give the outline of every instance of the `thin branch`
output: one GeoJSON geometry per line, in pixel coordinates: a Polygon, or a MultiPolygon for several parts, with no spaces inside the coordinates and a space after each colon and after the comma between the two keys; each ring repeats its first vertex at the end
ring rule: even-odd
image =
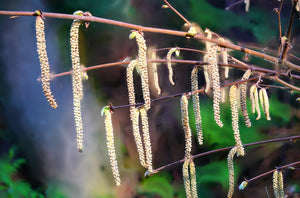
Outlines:
{"type": "Polygon", "coordinates": [[[192,26],[192,24],[182,15],[166,0],[164,0],[164,1],[170,9],[171,9],[182,19],[189,25],[187,26],[192,26]]]}
{"type": "Polygon", "coordinates": [[[290,84],[278,78],[278,76],[275,76],[273,79],[277,82],[283,85],[292,89],[293,90],[300,92],[300,88],[290,84]]]}
{"type": "MultiPolygon", "coordinates": [[[[283,138],[279,138],[268,140],[261,141],[259,142],[255,142],[242,145],[245,147],[258,145],[270,143],[284,141],[290,141],[298,139],[300,139],[300,135],[296,135],[298,136],[292,136],[283,138]]],[[[209,151],[195,155],[194,155],[191,157],[192,159],[202,157],[211,154],[223,151],[229,150],[234,147],[233,146],[229,147],[226,147],[209,151]]],[[[173,166],[177,164],[182,163],[186,160],[184,159],[182,159],[169,164],[165,165],[154,170],[152,170],[156,173],[166,168],[173,166]]]]}
{"type": "MultiPolygon", "coordinates": [[[[138,30],[140,31],[156,33],[173,35],[180,36],[187,36],[187,32],[173,30],[158,28],[148,27],[117,21],[98,17],[90,16],[82,16],[69,14],[51,13],[47,12],[43,12],[43,16],[52,18],[71,19],[71,20],[78,19],[78,20],[94,22],[109,24],[138,30]]],[[[217,39],[210,39],[200,34],[195,34],[194,38],[218,44],[222,47],[224,47],[232,49],[256,56],[276,64],[278,63],[278,58],[253,50],[240,46],[227,42],[221,41],[217,39]]],[[[35,12],[10,11],[0,11],[0,15],[26,16],[34,16],[35,12]]],[[[300,72],[300,66],[294,64],[288,61],[284,61],[283,65],[300,72]]]]}

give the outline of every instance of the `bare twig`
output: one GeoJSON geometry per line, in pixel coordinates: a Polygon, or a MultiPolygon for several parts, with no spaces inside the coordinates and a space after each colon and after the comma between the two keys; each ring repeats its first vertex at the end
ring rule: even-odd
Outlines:
{"type": "Polygon", "coordinates": [[[189,26],[193,25],[182,15],[166,0],[164,0],[164,1],[170,9],[171,9],[181,18],[189,25],[187,26],[189,26]]]}

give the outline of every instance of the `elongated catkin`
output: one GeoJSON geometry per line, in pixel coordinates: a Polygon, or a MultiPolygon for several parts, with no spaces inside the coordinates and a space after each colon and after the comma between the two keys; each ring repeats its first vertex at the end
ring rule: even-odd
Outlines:
{"type": "MultiPolygon", "coordinates": [[[[247,107],[247,82],[246,82],[239,84],[240,94],[240,100],[242,115],[244,120],[247,127],[251,127],[251,122],[248,114],[247,107]]],[[[249,68],[244,74],[241,80],[245,80],[249,79],[249,78],[252,72],[249,68]]]]}
{"type": "Polygon", "coordinates": [[[256,85],[252,85],[250,88],[250,97],[252,108],[252,113],[255,113],[255,111],[257,112],[257,116],[256,120],[259,120],[261,116],[260,108],[259,106],[259,102],[258,93],[256,85]]]}
{"type": "Polygon", "coordinates": [[[175,85],[175,83],[173,79],[173,71],[172,67],[171,58],[172,54],[175,52],[177,57],[178,57],[180,52],[178,48],[174,47],[176,48],[172,48],[168,51],[167,56],[167,65],[169,72],[169,80],[172,85],[175,85]]]}
{"type": "Polygon", "coordinates": [[[237,150],[238,155],[243,156],[244,156],[244,150],[240,137],[239,127],[238,116],[238,110],[237,93],[237,87],[234,85],[232,85],[230,89],[230,94],[229,92],[230,98],[231,107],[232,121],[232,127],[234,132],[234,136],[236,144],[237,150]]]}
{"type": "Polygon", "coordinates": [[[261,88],[263,89],[260,89],[259,94],[260,101],[262,108],[267,120],[271,120],[269,110],[269,99],[265,88],[261,88]]]}
{"type": "Polygon", "coordinates": [[[37,50],[39,57],[40,64],[41,70],[41,78],[43,91],[46,98],[52,108],[57,108],[57,104],[51,91],[50,84],[50,66],[49,62],[46,48],[45,29],[44,21],[42,17],[37,15],[36,20],[36,25],[35,23],[36,29],[37,49],[37,50]]]}
{"type": "MultiPolygon", "coordinates": [[[[206,84],[205,89],[205,93],[208,93],[212,86],[212,82],[211,78],[212,80],[211,73],[211,67],[208,65],[204,65],[203,67],[203,71],[205,79],[206,84]]],[[[203,58],[203,62],[208,62],[208,57],[206,54],[203,58]]]]}
{"type": "MultiPolygon", "coordinates": [[[[152,62],[151,65],[153,74],[154,86],[157,91],[157,94],[160,95],[161,93],[161,89],[159,85],[159,79],[158,77],[157,64],[158,66],[157,62],[152,62]]],[[[151,59],[154,60],[157,58],[156,55],[156,51],[153,51],[151,54],[151,59]]]]}
{"type": "Polygon", "coordinates": [[[186,196],[188,198],[192,198],[191,188],[191,184],[189,174],[189,165],[190,161],[189,163],[190,160],[189,159],[185,159],[185,161],[183,165],[183,178],[185,190],[186,196]]]}
{"type": "Polygon", "coordinates": [[[115,153],[114,137],[113,130],[112,119],[111,115],[112,113],[109,108],[110,107],[104,107],[102,111],[104,115],[105,119],[104,121],[106,133],[107,143],[108,154],[110,159],[110,162],[112,170],[116,185],[119,186],[121,183],[118,165],[117,163],[116,152],[115,153]]]}
{"type": "Polygon", "coordinates": [[[227,159],[229,175],[229,188],[227,197],[230,198],[232,197],[234,190],[234,165],[233,160],[234,156],[237,152],[237,150],[238,150],[236,146],[232,148],[229,153],[227,159]]]}
{"type": "Polygon", "coordinates": [[[189,159],[191,155],[192,143],[192,137],[191,130],[189,124],[188,107],[188,100],[186,95],[184,93],[181,98],[181,113],[182,125],[184,130],[185,136],[185,158],[188,159],[189,159]]]}
{"type": "Polygon", "coordinates": [[[197,192],[197,187],[196,176],[196,172],[195,165],[192,159],[190,159],[189,168],[190,172],[190,176],[191,192],[193,198],[197,198],[198,197],[197,192]]]}
{"type": "MultiPolygon", "coordinates": [[[[201,146],[203,143],[203,136],[201,122],[200,104],[199,93],[197,93],[192,95],[193,105],[193,109],[195,118],[195,122],[197,133],[198,138],[198,142],[201,146]]],[[[198,90],[198,66],[195,66],[192,71],[191,76],[191,90],[194,91],[198,90]]]]}

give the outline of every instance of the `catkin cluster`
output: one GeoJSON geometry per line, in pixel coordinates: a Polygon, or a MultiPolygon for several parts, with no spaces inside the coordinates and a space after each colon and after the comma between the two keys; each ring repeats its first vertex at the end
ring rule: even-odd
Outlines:
{"type": "Polygon", "coordinates": [[[105,126],[107,142],[107,145],[108,153],[112,170],[116,185],[119,186],[121,183],[119,171],[117,161],[115,149],[114,140],[113,127],[112,123],[112,119],[111,115],[112,113],[109,108],[110,107],[104,107],[104,109],[102,111],[105,117],[105,122],[104,120],[105,126]]]}
{"type": "Polygon", "coordinates": [[[192,159],[186,159],[183,165],[183,176],[184,184],[186,195],[187,198],[198,198],[197,191],[196,174],[195,165],[192,159]]]}
{"type": "Polygon", "coordinates": [[[147,49],[146,42],[144,38],[143,33],[138,31],[134,31],[130,34],[129,38],[131,39],[136,38],[137,43],[138,47],[138,64],[141,76],[142,89],[144,100],[144,104],[146,111],[150,110],[151,102],[149,87],[148,73],[147,60],[147,49]]]}
{"type": "Polygon", "coordinates": [[[192,143],[192,137],[191,130],[189,124],[188,107],[188,99],[186,95],[187,94],[183,94],[181,98],[181,113],[182,125],[184,130],[185,136],[185,159],[190,159],[191,155],[192,143]]]}
{"type": "Polygon", "coordinates": [[[45,28],[44,21],[41,16],[37,16],[36,19],[36,32],[37,46],[37,50],[39,57],[40,64],[41,70],[41,78],[43,91],[47,100],[52,108],[57,108],[57,104],[52,94],[50,87],[50,67],[47,54],[46,45],[45,32],[45,28]]]}
{"type": "Polygon", "coordinates": [[[257,112],[257,116],[256,120],[259,120],[261,116],[261,112],[260,110],[259,103],[258,92],[257,87],[255,84],[251,86],[250,89],[250,98],[252,109],[252,113],[253,113],[257,112]]]}
{"type": "MultiPolygon", "coordinates": [[[[193,104],[193,108],[195,119],[196,131],[197,129],[198,142],[200,145],[203,144],[203,136],[201,123],[201,119],[200,106],[199,93],[197,93],[192,95],[193,104]]],[[[194,91],[198,90],[198,66],[195,66],[192,71],[191,76],[191,90],[194,91]]]]}
{"type": "MultiPolygon", "coordinates": [[[[244,120],[247,127],[251,127],[251,122],[248,114],[247,107],[247,82],[243,82],[245,83],[241,83],[239,87],[240,91],[240,100],[242,115],[244,120]]],[[[241,80],[245,80],[249,79],[249,78],[252,72],[249,68],[244,74],[241,80]]]]}
{"type": "Polygon", "coordinates": [[[167,56],[167,65],[169,72],[169,80],[172,85],[175,85],[175,83],[173,79],[173,71],[172,67],[171,58],[172,55],[175,51],[175,53],[178,58],[180,51],[178,48],[174,47],[175,48],[172,48],[168,51],[167,56]]]}
{"type": "Polygon", "coordinates": [[[265,88],[261,88],[259,92],[259,97],[262,108],[267,120],[271,120],[269,110],[269,99],[265,88]]]}
{"type": "Polygon", "coordinates": [[[227,197],[230,198],[232,197],[234,190],[234,166],[233,159],[238,150],[238,149],[236,146],[232,148],[229,153],[227,159],[228,168],[229,172],[229,188],[227,197]]]}
{"type": "Polygon", "coordinates": [[[273,186],[274,194],[275,198],[285,198],[283,182],[283,178],[282,171],[276,170],[273,173],[273,186]]]}
{"type": "Polygon", "coordinates": [[[240,136],[238,118],[238,110],[237,93],[237,87],[234,85],[232,85],[230,89],[230,94],[229,92],[230,98],[231,109],[232,117],[232,126],[234,133],[235,143],[236,141],[237,152],[239,156],[244,156],[244,148],[241,141],[240,136]]]}

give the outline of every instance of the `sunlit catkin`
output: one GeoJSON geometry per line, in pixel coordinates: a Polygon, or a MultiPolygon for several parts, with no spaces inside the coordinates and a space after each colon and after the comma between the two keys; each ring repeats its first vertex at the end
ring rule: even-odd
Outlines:
{"type": "Polygon", "coordinates": [[[175,51],[175,53],[178,58],[180,51],[179,49],[175,47],[176,48],[172,48],[168,51],[167,56],[167,65],[169,72],[169,80],[172,85],[175,85],[175,83],[173,79],[173,71],[172,67],[171,58],[172,55],[175,51]]]}
{"type": "Polygon", "coordinates": [[[192,159],[190,159],[189,167],[190,173],[190,179],[191,189],[191,193],[193,198],[197,198],[198,197],[197,193],[197,189],[196,174],[195,165],[192,159]]]}
{"type": "MultiPolygon", "coordinates": [[[[251,122],[248,114],[247,107],[247,82],[246,82],[239,84],[240,94],[240,100],[242,115],[244,120],[247,127],[251,127],[251,122]]],[[[251,70],[249,68],[244,74],[241,80],[245,80],[249,79],[249,78],[251,74],[251,70]]]]}
{"type": "Polygon", "coordinates": [[[191,188],[191,184],[189,174],[189,167],[190,161],[189,159],[185,159],[185,163],[184,161],[182,172],[183,170],[183,178],[185,190],[186,196],[188,198],[192,198],[191,188]]]}
{"type": "Polygon", "coordinates": [[[259,104],[258,93],[256,85],[255,84],[251,86],[250,89],[250,97],[252,109],[252,113],[255,113],[255,111],[257,112],[257,116],[256,120],[259,120],[261,116],[261,114],[259,104]]]}
{"type": "Polygon", "coordinates": [[[229,172],[229,188],[227,197],[230,198],[232,197],[234,190],[234,166],[233,159],[238,150],[236,146],[232,148],[229,153],[227,159],[228,168],[229,172]]]}
{"type": "Polygon", "coordinates": [[[45,32],[45,28],[44,21],[41,16],[37,16],[36,19],[36,32],[37,46],[37,50],[39,57],[40,64],[41,70],[41,78],[43,91],[46,98],[52,108],[57,108],[57,104],[52,94],[50,87],[50,67],[47,54],[46,45],[45,32]]]}
{"type": "Polygon", "coordinates": [[[142,89],[144,100],[144,104],[146,111],[150,109],[151,103],[150,93],[149,88],[148,71],[147,62],[147,49],[146,42],[144,38],[143,33],[138,31],[133,31],[129,36],[130,39],[136,38],[137,43],[138,47],[138,64],[141,76],[142,89]]]}
{"type": "MultiPolygon", "coordinates": [[[[161,93],[161,89],[159,85],[159,81],[157,67],[157,62],[152,62],[151,65],[153,74],[154,86],[157,91],[157,94],[160,95],[161,93]]],[[[151,52],[151,59],[154,60],[156,59],[156,51],[152,51],[154,52],[151,52]]]]}
{"type": "MultiPolygon", "coordinates": [[[[208,93],[212,86],[211,73],[211,67],[208,65],[203,65],[203,70],[206,84],[205,89],[205,93],[208,93]]],[[[208,62],[208,57],[206,54],[203,58],[203,62],[208,62]]]]}
{"type": "MultiPolygon", "coordinates": [[[[72,65],[72,69],[73,71],[72,76],[73,98],[73,107],[77,137],[77,148],[81,153],[83,149],[83,129],[82,125],[81,106],[81,100],[83,96],[82,81],[82,73],[80,64],[79,47],[79,28],[81,24],[81,20],[74,20],[71,27],[70,34],[71,53],[72,65]]],[[[73,13],[75,14],[73,15],[83,15],[83,11],[77,11],[73,13]]]]}
{"type": "Polygon", "coordinates": [[[278,183],[278,170],[275,170],[273,173],[273,186],[274,194],[275,198],[279,198],[280,197],[279,192],[278,188],[279,190],[278,183]]]}
{"type": "MultiPolygon", "coordinates": [[[[201,146],[203,143],[203,136],[201,122],[200,106],[199,93],[196,93],[192,95],[193,105],[193,109],[195,118],[195,122],[197,133],[198,138],[198,142],[201,146]]],[[[198,90],[198,66],[195,66],[192,71],[191,76],[191,90],[194,91],[198,90]]]]}
{"type": "Polygon", "coordinates": [[[278,174],[278,193],[280,198],[285,198],[284,190],[283,177],[282,171],[279,171],[278,174]]]}
{"type": "Polygon", "coordinates": [[[114,178],[116,184],[118,187],[121,183],[119,171],[117,161],[115,150],[114,139],[113,129],[112,120],[112,116],[111,118],[112,113],[109,108],[108,106],[103,108],[102,113],[104,115],[105,119],[104,121],[106,133],[107,143],[108,154],[110,159],[110,162],[114,178]]]}
{"type": "MultiPolygon", "coordinates": [[[[223,64],[228,64],[228,55],[227,48],[221,48],[221,53],[223,64]]],[[[224,69],[225,70],[224,73],[225,78],[228,78],[229,76],[229,67],[225,66],[224,69]]],[[[219,38],[220,41],[225,42],[225,39],[223,38],[219,38]]]]}
{"type": "Polygon", "coordinates": [[[135,94],[133,76],[133,71],[136,66],[137,66],[138,62],[137,60],[132,60],[129,64],[127,68],[127,84],[128,90],[129,104],[131,105],[129,109],[130,109],[130,117],[132,124],[133,134],[137,148],[138,153],[141,165],[144,167],[147,167],[145,162],[145,158],[143,146],[139,128],[139,110],[133,105],[136,103],[135,98],[135,94]]]}
{"type": "Polygon", "coordinates": [[[261,88],[263,89],[260,89],[259,93],[259,97],[261,105],[267,120],[271,120],[269,110],[269,99],[265,88],[261,88]]]}
{"type": "Polygon", "coordinates": [[[231,107],[232,121],[232,126],[234,133],[235,143],[236,141],[237,152],[239,156],[244,156],[244,150],[240,137],[239,127],[238,116],[238,110],[237,93],[237,87],[234,85],[232,85],[230,89],[230,94],[229,92],[230,98],[231,107]]]}
{"type": "Polygon", "coordinates": [[[145,148],[146,159],[146,163],[148,170],[148,174],[152,174],[153,173],[152,160],[152,153],[150,137],[149,128],[148,118],[146,110],[147,109],[143,106],[139,108],[141,119],[142,125],[143,137],[145,148]]]}
{"type": "Polygon", "coordinates": [[[191,130],[189,124],[188,107],[188,100],[186,95],[184,93],[181,98],[181,113],[182,125],[184,130],[185,136],[185,158],[188,159],[189,159],[191,155],[192,143],[192,137],[191,130]]]}

